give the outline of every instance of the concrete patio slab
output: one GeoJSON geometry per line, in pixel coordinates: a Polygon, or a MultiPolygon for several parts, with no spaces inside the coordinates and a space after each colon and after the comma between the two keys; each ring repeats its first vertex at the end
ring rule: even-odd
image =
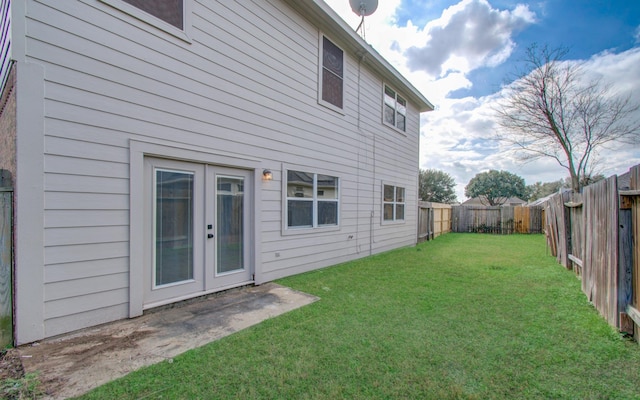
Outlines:
{"type": "Polygon", "coordinates": [[[138,318],[123,320],[53,338],[18,348],[26,372],[37,372],[49,398],[58,399],[76,396],[144,366],[167,360],[186,351],[203,345],[268,319],[316,301],[319,298],[273,283],[268,283],[260,286],[239,288],[148,312],[138,318]]]}

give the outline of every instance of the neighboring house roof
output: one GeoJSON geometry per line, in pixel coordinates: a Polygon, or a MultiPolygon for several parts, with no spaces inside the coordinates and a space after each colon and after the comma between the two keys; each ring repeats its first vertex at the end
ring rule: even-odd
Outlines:
{"type": "Polygon", "coordinates": [[[435,108],[418,89],[417,89],[404,77],[370,45],[362,38],[336,13],[322,0],[283,0],[299,13],[317,24],[321,30],[331,34],[332,40],[338,40],[345,50],[360,57],[362,62],[381,75],[386,82],[393,86],[408,89],[403,94],[418,108],[419,112],[431,111],[435,108]]]}
{"type": "Polygon", "coordinates": [[[621,190],[626,190],[630,189],[631,181],[631,172],[629,171],[625,173],[618,176],[617,180],[618,184],[618,189],[621,190]]]}
{"type": "Polygon", "coordinates": [[[550,194],[546,196],[527,203],[528,206],[542,206],[554,196],[560,193],[563,193],[571,190],[567,188],[562,188],[558,191],[550,194]]]}
{"type": "MultiPolygon", "coordinates": [[[[503,202],[504,198],[498,198],[497,203],[501,205],[519,205],[526,204],[527,202],[517,197],[512,197],[503,202]]],[[[465,201],[460,205],[473,205],[484,206],[488,205],[487,202],[482,200],[478,197],[474,197],[465,201]]]]}

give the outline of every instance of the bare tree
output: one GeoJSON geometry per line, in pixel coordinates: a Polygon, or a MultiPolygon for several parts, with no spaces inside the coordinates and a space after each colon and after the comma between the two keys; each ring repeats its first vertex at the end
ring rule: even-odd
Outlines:
{"type": "Polygon", "coordinates": [[[503,97],[496,108],[500,128],[498,138],[511,146],[516,152],[520,159],[527,161],[545,157],[554,159],[569,172],[571,179],[571,189],[579,192],[586,178],[596,174],[596,170],[602,161],[598,156],[601,150],[622,144],[637,144],[640,140],[640,122],[638,115],[640,104],[632,101],[631,94],[623,95],[615,92],[600,79],[589,80],[581,64],[561,60],[568,52],[565,48],[553,49],[533,45],[527,49],[525,62],[529,72],[520,74],[514,82],[505,89],[503,97]]]}

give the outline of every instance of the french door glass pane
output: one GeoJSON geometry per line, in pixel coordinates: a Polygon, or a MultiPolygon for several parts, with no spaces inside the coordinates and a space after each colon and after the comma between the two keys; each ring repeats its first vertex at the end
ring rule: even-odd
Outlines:
{"type": "Polygon", "coordinates": [[[155,285],[158,286],[193,279],[193,232],[194,194],[194,177],[193,173],[157,169],[156,172],[155,195],[155,285]]]}
{"type": "Polygon", "coordinates": [[[233,177],[217,177],[217,254],[216,267],[217,273],[222,273],[244,269],[244,261],[243,257],[244,253],[244,234],[243,230],[244,226],[244,179],[233,177]]]}

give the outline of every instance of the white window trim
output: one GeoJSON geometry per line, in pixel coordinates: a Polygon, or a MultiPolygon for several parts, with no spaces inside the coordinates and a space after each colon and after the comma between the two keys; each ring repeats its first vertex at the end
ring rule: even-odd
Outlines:
{"type": "Polygon", "coordinates": [[[317,100],[319,104],[343,115],[345,115],[344,105],[345,107],[345,87],[347,72],[346,53],[343,48],[339,46],[336,42],[326,35],[319,31],[318,40],[318,95],[317,100]],[[322,99],[323,81],[323,38],[326,38],[343,52],[343,60],[342,93],[343,107],[341,108],[322,99]]]}
{"type": "MultiPolygon", "coordinates": [[[[144,190],[145,184],[145,168],[144,163],[146,157],[153,157],[206,164],[221,165],[254,171],[254,177],[253,188],[260,188],[262,184],[262,172],[265,168],[261,160],[250,157],[208,150],[197,146],[177,143],[156,139],[148,141],[134,140],[129,141],[130,192],[129,223],[129,318],[142,315],[144,308],[143,288],[144,282],[145,245],[144,241],[146,225],[144,219],[146,207],[144,190]]],[[[265,282],[264,272],[262,269],[261,258],[256,255],[261,254],[261,232],[257,218],[251,218],[251,240],[253,244],[250,255],[254,266],[255,280],[257,284],[265,282]]],[[[255,189],[251,198],[246,201],[252,201],[253,215],[261,215],[262,190],[255,189]]]]}
{"type": "Polygon", "coordinates": [[[401,95],[394,87],[388,84],[383,82],[382,89],[382,115],[381,113],[382,123],[387,126],[404,135],[408,134],[407,133],[408,109],[408,102],[405,96],[401,95]],[[396,103],[394,111],[397,115],[397,99],[399,97],[403,99],[407,105],[406,104],[405,119],[405,131],[397,127],[397,116],[395,117],[396,124],[392,125],[385,120],[385,97],[386,95],[385,90],[387,87],[395,92],[395,101],[396,103]]]}
{"type": "Polygon", "coordinates": [[[281,232],[283,236],[305,234],[323,232],[340,231],[341,214],[340,210],[341,206],[342,180],[341,176],[333,172],[305,166],[282,165],[282,228],[281,232]],[[287,182],[288,170],[295,171],[300,171],[314,174],[314,178],[313,219],[313,226],[293,227],[288,227],[288,200],[296,198],[288,198],[287,193],[288,187],[287,182]],[[317,225],[317,175],[326,175],[338,178],[338,198],[334,200],[337,204],[337,225],[317,225]]]}
{"type": "Polygon", "coordinates": [[[193,0],[184,0],[183,3],[184,10],[183,11],[183,30],[180,29],[147,12],[121,0],[100,0],[100,1],[133,17],[138,20],[150,25],[176,37],[188,43],[192,43],[192,12],[193,0]]]}
{"type": "Polygon", "coordinates": [[[381,193],[381,224],[383,225],[402,224],[406,223],[407,200],[407,190],[406,186],[402,186],[395,184],[387,182],[382,182],[381,193]],[[390,186],[394,187],[394,194],[393,201],[389,202],[384,200],[384,186],[390,186]],[[384,208],[385,204],[393,204],[393,220],[385,220],[384,215],[384,208]],[[404,218],[400,220],[396,218],[396,204],[400,204],[404,205],[405,214],[404,218]],[[403,188],[405,192],[404,198],[405,202],[396,202],[396,190],[398,187],[403,188]]]}

